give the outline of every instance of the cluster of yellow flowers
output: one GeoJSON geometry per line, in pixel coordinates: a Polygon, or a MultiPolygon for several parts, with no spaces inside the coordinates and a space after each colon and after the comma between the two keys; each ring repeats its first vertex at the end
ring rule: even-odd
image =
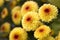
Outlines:
{"type": "MultiPolygon", "coordinates": [[[[28,40],[28,35],[26,31],[34,31],[34,36],[37,40],[55,40],[55,39],[51,36],[50,32],[51,33],[51,31],[52,29],[50,27],[42,23],[41,21],[43,21],[43,22],[48,22],[48,23],[54,19],[57,18],[57,15],[58,15],[58,10],[56,6],[50,4],[44,4],[41,7],[38,7],[38,4],[35,2],[34,1],[28,1],[23,4],[21,8],[20,6],[15,6],[16,4],[15,2],[12,2],[12,4],[10,4],[12,8],[12,10],[11,10],[11,18],[13,22],[15,25],[20,25],[20,22],[22,24],[22,28],[21,27],[17,27],[13,29],[11,32],[10,32],[10,24],[8,22],[7,23],[5,23],[1,26],[1,31],[8,32],[9,33],[10,32],[10,34],[9,34],[9,40],[28,40]],[[38,9],[38,8],[40,8],[38,9]],[[42,20],[40,21],[40,20],[42,20]]],[[[8,9],[6,8],[3,9],[1,13],[1,18],[4,19],[8,15],[8,9]]],[[[60,40],[60,32],[59,35],[56,37],[56,40],[60,40]]],[[[0,4],[1,4],[0,6],[3,5],[4,2],[3,2],[3,0],[0,1],[0,4]],[[2,1],[2,3],[1,2],[2,1]]],[[[17,0],[18,2],[19,0],[17,0]]],[[[9,0],[6,0],[9,1],[9,0]]],[[[14,0],[13,0],[14,1],[14,0]]]]}

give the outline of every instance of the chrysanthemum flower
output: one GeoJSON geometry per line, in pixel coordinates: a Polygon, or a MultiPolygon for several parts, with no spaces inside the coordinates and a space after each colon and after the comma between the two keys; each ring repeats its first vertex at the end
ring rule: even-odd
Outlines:
{"type": "Polygon", "coordinates": [[[56,40],[51,36],[41,39],[37,39],[40,40],[56,40]]]}
{"type": "Polygon", "coordinates": [[[15,7],[17,3],[16,1],[12,0],[12,2],[10,2],[10,7],[11,9],[15,7]]]}
{"type": "Polygon", "coordinates": [[[12,9],[12,21],[15,22],[13,23],[17,25],[20,24],[21,18],[20,7],[16,7],[12,9]]]}
{"type": "Polygon", "coordinates": [[[10,23],[6,22],[5,23],[1,25],[1,30],[2,32],[6,32],[9,33],[10,31],[10,23]]]}
{"type": "Polygon", "coordinates": [[[27,31],[31,31],[32,29],[32,31],[36,29],[38,26],[39,25],[43,24],[39,21],[39,19],[38,14],[35,12],[29,12],[23,16],[22,23],[23,28],[27,31]]]}
{"type": "Polygon", "coordinates": [[[39,15],[41,20],[47,22],[53,21],[51,20],[56,18],[58,14],[58,10],[57,7],[53,6],[55,5],[47,4],[45,4],[39,8],[39,15]]]}
{"type": "Polygon", "coordinates": [[[5,23],[1,25],[1,29],[0,32],[2,33],[1,36],[4,37],[8,36],[8,35],[10,31],[10,23],[6,22],[5,23]]]}
{"type": "Polygon", "coordinates": [[[24,3],[21,9],[22,16],[28,12],[31,11],[37,11],[38,9],[38,4],[36,2],[32,1],[28,1],[24,3]]]}
{"type": "Polygon", "coordinates": [[[12,9],[12,13],[14,13],[16,11],[20,11],[21,7],[20,9],[20,6],[17,6],[12,9]]]}
{"type": "Polygon", "coordinates": [[[11,31],[9,36],[9,40],[27,40],[27,36],[28,38],[27,33],[24,29],[23,29],[19,27],[14,28],[12,31],[11,31]]]}
{"type": "Polygon", "coordinates": [[[6,8],[4,8],[1,13],[1,18],[4,19],[8,14],[8,9],[6,8]]]}
{"type": "Polygon", "coordinates": [[[0,0],[0,5],[1,7],[4,3],[4,0],[0,0]]]}
{"type": "Polygon", "coordinates": [[[58,35],[59,36],[56,36],[55,40],[60,40],[60,31],[58,35]]]}
{"type": "Polygon", "coordinates": [[[36,38],[40,38],[41,39],[50,35],[48,34],[51,32],[51,28],[50,30],[49,26],[43,25],[39,27],[39,29],[38,27],[34,33],[34,37],[36,38]]]}

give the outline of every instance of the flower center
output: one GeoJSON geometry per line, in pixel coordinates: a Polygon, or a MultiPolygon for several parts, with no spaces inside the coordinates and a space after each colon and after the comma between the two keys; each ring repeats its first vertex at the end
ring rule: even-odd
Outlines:
{"type": "Polygon", "coordinates": [[[24,9],[29,10],[29,6],[28,6],[24,9]]]}
{"type": "Polygon", "coordinates": [[[48,13],[50,12],[50,8],[49,10],[48,8],[44,10],[47,14],[48,13]]]}
{"type": "Polygon", "coordinates": [[[5,11],[3,11],[2,13],[4,16],[5,12],[5,11]]]}
{"type": "Polygon", "coordinates": [[[45,29],[40,29],[39,32],[43,32],[44,30],[45,29]]]}
{"type": "Polygon", "coordinates": [[[13,7],[14,5],[13,1],[12,3],[11,1],[10,6],[13,7]]]}
{"type": "Polygon", "coordinates": [[[17,18],[17,14],[16,15],[15,13],[14,18],[17,18]]]}
{"type": "Polygon", "coordinates": [[[25,20],[30,21],[31,21],[31,17],[29,17],[25,20]]]}
{"type": "Polygon", "coordinates": [[[5,28],[6,27],[2,26],[2,30],[5,30],[5,28]]]}
{"type": "Polygon", "coordinates": [[[18,39],[19,36],[18,35],[14,35],[14,39],[18,39]]]}

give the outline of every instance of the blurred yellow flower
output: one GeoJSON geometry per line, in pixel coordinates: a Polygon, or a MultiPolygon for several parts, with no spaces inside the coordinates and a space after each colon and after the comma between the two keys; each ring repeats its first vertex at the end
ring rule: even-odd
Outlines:
{"type": "Polygon", "coordinates": [[[53,6],[55,5],[47,4],[45,4],[39,8],[39,15],[41,20],[47,22],[53,21],[51,20],[56,18],[58,14],[58,10],[57,7],[53,6]]]}
{"type": "Polygon", "coordinates": [[[13,24],[19,25],[21,20],[21,16],[20,11],[15,11],[15,13],[12,13],[12,21],[15,23],[13,24]]]}
{"type": "Polygon", "coordinates": [[[21,16],[20,7],[18,5],[16,8],[15,6],[12,10],[12,14],[11,12],[12,16],[12,21],[15,23],[13,24],[19,25],[21,20],[21,16]]]}
{"type": "Polygon", "coordinates": [[[11,9],[15,7],[17,3],[16,1],[12,0],[12,2],[10,2],[10,7],[11,9]]]}
{"type": "Polygon", "coordinates": [[[27,12],[32,11],[38,11],[38,4],[36,2],[32,1],[28,1],[26,2],[22,5],[21,12],[21,13],[23,17],[27,12]]]}
{"type": "Polygon", "coordinates": [[[4,4],[4,0],[0,0],[0,7],[4,4]]]}
{"type": "Polygon", "coordinates": [[[9,40],[27,40],[28,34],[27,36],[27,32],[23,29],[19,27],[14,28],[12,31],[11,31],[9,36],[9,40]]]}
{"type": "Polygon", "coordinates": [[[1,25],[1,30],[2,32],[6,32],[9,33],[10,31],[10,23],[6,22],[5,23],[1,25]]]}
{"type": "Polygon", "coordinates": [[[23,16],[22,23],[23,28],[27,31],[32,31],[30,30],[34,31],[39,25],[43,25],[42,24],[39,20],[39,17],[37,13],[35,12],[29,12],[23,16]]]}
{"type": "Polygon", "coordinates": [[[55,40],[52,36],[48,36],[48,37],[41,39],[37,39],[40,40],[55,40]]]}
{"type": "Polygon", "coordinates": [[[51,33],[51,28],[50,30],[49,26],[43,25],[39,27],[39,29],[38,27],[34,33],[34,37],[36,38],[40,38],[41,39],[46,37],[49,36],[50,31],[51,33]]]}
{"type": "Polygon", "coordinates": [[[4,8],[1,13],[1,18],[4,19],[8,14],[8,9],[6,8],[4,8]]]}
{"type": "Polygon", "coordinates": [[[20,9],[20,6],[16,6],[12,9],[12,13],[14,13],[16,11],[20,11],[21,7],[20,9]]]}
{"type": "Polygon", "coordinates": [[[56,36],[55,40],[60,40],[60,31],[58,35],[59,36],[56,36]]]}

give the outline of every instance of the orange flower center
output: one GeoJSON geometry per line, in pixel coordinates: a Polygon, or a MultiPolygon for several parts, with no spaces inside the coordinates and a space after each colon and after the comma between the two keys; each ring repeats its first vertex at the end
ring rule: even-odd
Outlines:
{"type": "Polygon", "coordinates": [[[10,6],[13,6],[13,3],[11,1],[10,6]]]}
{"type": "Polygon", "coordinates": [[[31,21],[31,17],[29,17],[25,20],[30,21],[31,21]]]}
{"type": "Polygon", "coordinates": [[[29,10],[29,6],[28,6],[24,9],[29,10]]]}
{"type": "Polygon", "coordinates": [[[17,18],[17,12],[14,16],[14,18],[17,18]]]}
{"type": "Polygon", "coordinates": [[[44,32],[44,29],[40,29],[39,32],[44,32]]]}
{"type": "Polygon", "coordinates": [[[2,31],[6,30],[5,29],[5,26],[2,26],[2,31]]]}
{"type": "Polygon", "coordinates": [[[14,39],[17,40],[19,36],[18,35],[14,35],[14,39]]]}
{"type": "Polygon", "coordinates": [[[50,11],[50,9],[46,8],[44,11],[44,12],[49,13],[50,11]]]}
{"type": "Polygon", "coordinates": [[[12,8],[16,5],[12,2],[10,4],[11,9],[12,8]]]}
{"type": "Polygon", "coordinates": [[[4,16],[5,12],[5,11],[3,11],[2,13],[4,16]]]}

